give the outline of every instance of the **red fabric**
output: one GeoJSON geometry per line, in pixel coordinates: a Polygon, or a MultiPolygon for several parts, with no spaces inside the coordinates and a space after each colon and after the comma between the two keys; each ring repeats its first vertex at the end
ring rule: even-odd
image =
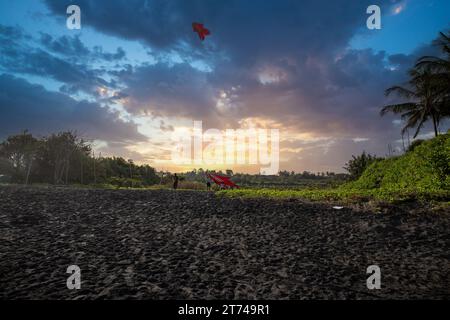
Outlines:
{"type": "Polygon", "coordinates": [[[231,181],[229,177],[227,177],[215,174],[208,174],[207,176],[214,182],[218,185],[221,186],[226,186],[235,188],[239,188],[236,184],[231,181]]]}
{"type": "Polygon", "coordinates": [[[208,29],[204,28],[203,24],[195,22],[193,24],[192,22],[193,31],[197,33],[198,33],[200,39],[203,41],[207,35],[210,35],[210,31],[208,29]]]}

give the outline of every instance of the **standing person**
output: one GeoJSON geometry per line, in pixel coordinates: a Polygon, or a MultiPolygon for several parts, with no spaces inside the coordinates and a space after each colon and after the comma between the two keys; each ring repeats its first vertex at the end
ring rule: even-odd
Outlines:
{"type": "Polygon", "coordinates": [[[173,179],[173,189],[174,189],[176,190],[178,186],[178,177],[176,173],[175,172],[173,179]]]}
{"type": "Polygon", "coordinates": [[[205,173],[205,179],[206,183],[207,191],[210,191],[211,189],[211,178],[210,178],[208,170],[205,173]]]}

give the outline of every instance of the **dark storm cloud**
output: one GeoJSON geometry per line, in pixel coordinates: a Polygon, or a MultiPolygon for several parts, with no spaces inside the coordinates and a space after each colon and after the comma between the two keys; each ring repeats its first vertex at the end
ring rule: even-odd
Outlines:
{"type": "Polygon", "coordinates": [[[126,53],[121,47],[117,48],[116,52],[115,53],[111,53],[103,52],[103,48],[100,46],[95,46],[94,49],[93,56],[103,60],[110,61],[116,61],[121,60],[126,57],[126,53]]]}
{"type": "Polygon", "coordinates": [[[61,91],[68,93],[74,93],[82,91],[96,96],[98,87],[116,88],[114,80],[105,81],[105,69],[91,67],[91,62],[95,61],[104,62],[116,62],[125,58],[126,54],[120,46],[115,53],[104,52],[101,46],[96,46],[91,49],[87,48],[77,36],[70,37],[66,36],[55,38],[46,33],[41,33],[40,38],[37,42],[18,27],[13,27],[0,25],[0,65],[4,72],[26,74],[51,78],[62,83],[61,91]]]}
{"type": "MultiPolygon", "coordinates": [[[[431,50],[425,47],[410,55],[389,55],[371,50],[348,50],[348,43],[358,30],[365,27],[367,17],[366,9],[374,1],[261,1],[257,3],[235,0],[207,2],[203,0],[179,1],[109,1],[107,5],[98,1],[80,0],[77,4],[81,7],[84,23],[102,32],[124,38],[138,40],[146,44],[158,55],[176,51],[184,62],[175,66],[165,63],[129,68],[117,75],[126,87],[119,95],[129,97],[124,103],[130,113],[139,114],[143,112],[171,116],[187,117],[209,121],[217,125],[248,117],[265,117],[302,130],[325,135],[347,136],[364,134],[376,136],[394,129],[390,117],[379,119],[378,110],[387,101],[383,92],[388,86],[406,81],[407,70],[421,53],[431,50]],[[205,42],[200,42],[191,29],[192,21],[202,21],[213,33],[205,42]],[[203,72],[186,64],[198,58],[211,67],[211,72],[203,72]],[[221,92],[228,94],[224,111],[216,108],[221,92]],[[268,75],[277,77],[274,81],[262,83],[261,78],[268,75]]],[[[57,15],[64,15],[66,2],[47,0],[48,7],[57,15]]],[[[379,1],[383,13],[398,1],[379,1]]]]}
{"type": "Polygon", "coordinates": [[[123,103],[130,113],[140,114],[147,111],[157,115],[176,116],[203,120],[219,126],[229,120],[251,117],[264,117],[282,122],[287,126],[296,127],[304,131],[341,136],[368,134],[373,135],[386,134],[386,130],[396,130],[389,121],[383,121],[378,114],[380,106],[386,103],[383,91],[390,85],[404,82],[410,64],[398,65],[392,70],[386,65],[386,61],[399,59],[416,60],[418,55],[391,58],[383,52],[375,52],[369,50],[350,50],[333,61],[312,60],[301,63],[297,61],[290,63],[285,61],[271,62],[270,67],[275,66],[278,71],[285,75],[285,79],[277,83],[265,85],[258,81],[257,76],[258,68],[235,70],[234,74],[228,74],[233,66],[216,68],[213,72],[202,72],[185,63],[172,65],[160,63],[155,65],[128,68],[116,74],[127,88],[118,94],[118,98],[129,98],[123,103]],[[221,91],[225,91],[229,97],[230,108],[221,113],[215,108],[221,91]]]}
{"type": "Polygon", "coordinates": [[[214,102],[212,89],[207,82],[207,76],[205,73],[195,69],[188,64],[177,64],[170,66],[167,64],[159,63],[154,65],[138,67],[131,73],[123,75],[121,79],[126,85],[127,89],[123,90],[121,94],[130,98],[130,100],[126,105],[129,111],[133,113],[145,112],[147,110],[151,110],[157,113],[159,109],[167,115],[177,116],[193,116],[206,115],[211,106],[214,102]]]}
{"type": "Polygon", "coordinates": [[[0,24],[0,43],[4,46],[16,46],[18,41],[19,41],[23,39],[29,39],[30,37],[24,33],[24,31],[19,27],[7,26],[0,24]]]}
{"type": "Polygon", "coordinates": [[[4,137],[10,134],[14,134],[22,130],[26,129],[35,134],[47,134],[60,131],[75,130],[85,138],[96,139],[121,143],[141,141],[146,141],[145,137],[138,133],[136,125],[132,122],[126,122],[118,117],[120,116],[106,107],[102,107],[97,103],[85,101],[77,101],[66,95],[61,93],[47,91],[42,86],[31,84],[25,80],[4,73],[0,77],[0,134],[4,137]]]}
{"type": "MultiPolygon", "coordinates": [[[[213,1],[195,0],[121,0],[103,2],[92,0],[80,0],[76,2],[82,10],[83,23],[92,26],[100,31],[128,39],[141,40],[155,48],[170,48],[184,41],[195,47],[199,47],[199,42],[191,27],[193,21],[203,21],[212,31],[212,38],[216,39],[219,49],[223,48],[243,59],[250,61],[262,55],[279,52],[298,52],[325,51],[338,45],[345,44],[356,28],[365,27],[366,9],[373,1],[366,0],[356,1],[303,1],[283,0],[261,1],[257,2],[236,0],[217,0],[213,1]]],[[[72,1],[46,0],[48,7],[57,15],[64,16],[66,8],[72,1]]],[[[377,3],[383,8],[396,2],[384,0],[377,3]]]]}
{"type": "Polygon", "coordinates": [[[52,36],[46,33],[41,33],[40,43],[47,49],[52,52],[66,56],[76,58],[104,60],[107,61],[117,61],[121,60],[126,57],[126,52],[120,47],[118,47],[115,53],[104,52],[102,46],[94,46],[92,50],[91,50],[84,45],[78,36],[62,36],[57,38],[53,38],[52,36]]]}
{"type": "Polygon", "coordinates": [[[24,33],[24,31],[19,27],[7,26],[0,24],[0,62],[4,55],[13,56],[21,45],[21,41],[25,40],[29,40],[30,37],[24,33]]]}
{"type": "Polygon", "coordinates": [[[72,62],[52,55],[43,50],[39,49],[15,48],[17,49],[1,50],[2,55],[0,58],[0,66],[8,72],[27,74],[52,78],[63,83],[62,91],[73,93],[81,90],[93,94],[98,86],[113,86],[113,84],[107,81],[102,78],[103,71],[99,70],[91,69],[85,64],[72,62]]]}
{"type": "MultiPolygon", "coordinates": [[[[98,1],[85,1],[81,0],[76,2],[82,11],[82,23],[90,25],[103,32],[129,39],[143,40],[154,46],[162,48],[172,46],[180,40],[189,40],[192,31],[191,27],[192,19],[195,18],[199,19],[207,17],[211,8],[218,9],[216,16],[226,4],[218,1],[210,2],[208,6],[205,6],[205,2],[195,1],[135,1],[137,0],[100,2],[98,1]],[[199,11],[203,11],[202,17],[198,16],[199,11]],[[189,32],[183,32],[184,29],[189,32]]],[[[50,9],[57,15],[65,15],[66,9],[73,2],[67,1],[45,1],[50,9]]]]}
{"type": "Polygon", "coordinates": [[[418,58],[425,56],[441,56],[442,53],[439,47],[430,43],[431,44],[422,45],[418,47],[410,54],[394,54],[389,56],[388,59],[389,64],[394,67],[399,67],[404,69],[408,69],[415,65],[418,58]]]}
{"type": "Polygon", "coordinates": [[[46,33],[41,33],[41,37],[40,42],[48,49],[54,52],[65,55],[70,56],[80,56],[84,57],[89,55],[90,51],[81,41],[78,36],[68,37],[70,36],[62,36],[56,39],[55,39],[50,35],[46,33]]]}
{"type": "MultiPolygon", "coordinates": [[[[144,111],[166,115],[208,119],[220,116],[227,118],[260,116],[306,125],[302,129],[339,130],[360,129],[347,118],[350,111],[363,120],[360,128],[367,128],[366,123],[372,121],[373,114],[365,115],[368,108],[377,106],[382,102],[384,89],[380,83],[372,84],[382,78],[383,85],[397,79],[400,72],[388,72],[385,68],[385,54],[368,51],[357,51],[345,52],[345,47],[358,28],[365,27],[366,9],[371,1],[264,1],[257,3],[231,0],[223,1],[111,1],[106,5],[97,1],[82,0],[77,3],[81,8],[84,22],[102,32],[129,39],[141,40],[157,52],[177,51],[186,62],[192,59],[201,59],[212,68],[212,72],[206,73],[184,64],[174,66],[162,63],[152,66],[135,67],[132,75],[125,73],[121,79],[127,88],[121,94],[131,97],[125,104],[130,113],[140,113],[144,111]],[[191,21],[202,21],[212,30],[212,36],[202,43],[196,38],[191,29],[191,21]],[[215,109],[219,93],[223,91],[230,93],[231,88],[236,88],[231,107],[221,114],[215,109]],[[262,84],[258,76],[272,69],[284,78],[274,83],[262,84]],[[364,100],[376,96],[376,100],[364,100]]],[[[66,3],[62,1],[46,1],[50,9],[58,15],[63,15],[66,3]]],[[[384,9],[396,1],[382,1],[378,4],[384,9]]]]}

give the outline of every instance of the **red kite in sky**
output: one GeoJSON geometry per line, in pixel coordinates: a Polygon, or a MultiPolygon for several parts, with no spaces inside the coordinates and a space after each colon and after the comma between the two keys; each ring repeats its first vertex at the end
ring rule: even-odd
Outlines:
{"type": "Polygon", "coordinates": [[[204,28],[203,24],[195,22],[193,24],[192,22],[193,31],[198,33],[200,39],[203,41],[207,35],[210,35],[210,31],[208,29],[204,28]]]}

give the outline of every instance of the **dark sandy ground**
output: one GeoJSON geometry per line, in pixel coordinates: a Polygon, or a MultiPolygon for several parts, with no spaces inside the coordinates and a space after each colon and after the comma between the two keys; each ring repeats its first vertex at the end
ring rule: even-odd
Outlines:
{"type": "Polygon", "coordinates": [[[0,299],[364,299],[416,299],[421,298],[450,299],[450,212],[415,212],[393,207],[385,213],[355,212],[350,209],[334,210],[328,205],[303,203],[299,201],[243,200],[216,197],[213,193],[163,190],[149,191],[119,191],[48,188],[0,187],[0,299]],[[382,274],[380,290],[368,290],[366,286],[366,268],[370,265],[379,265],[382,274]],[[67,267],[74,264],[81,268],[81,290],[70,290],[66,288],[67,267]]]}

